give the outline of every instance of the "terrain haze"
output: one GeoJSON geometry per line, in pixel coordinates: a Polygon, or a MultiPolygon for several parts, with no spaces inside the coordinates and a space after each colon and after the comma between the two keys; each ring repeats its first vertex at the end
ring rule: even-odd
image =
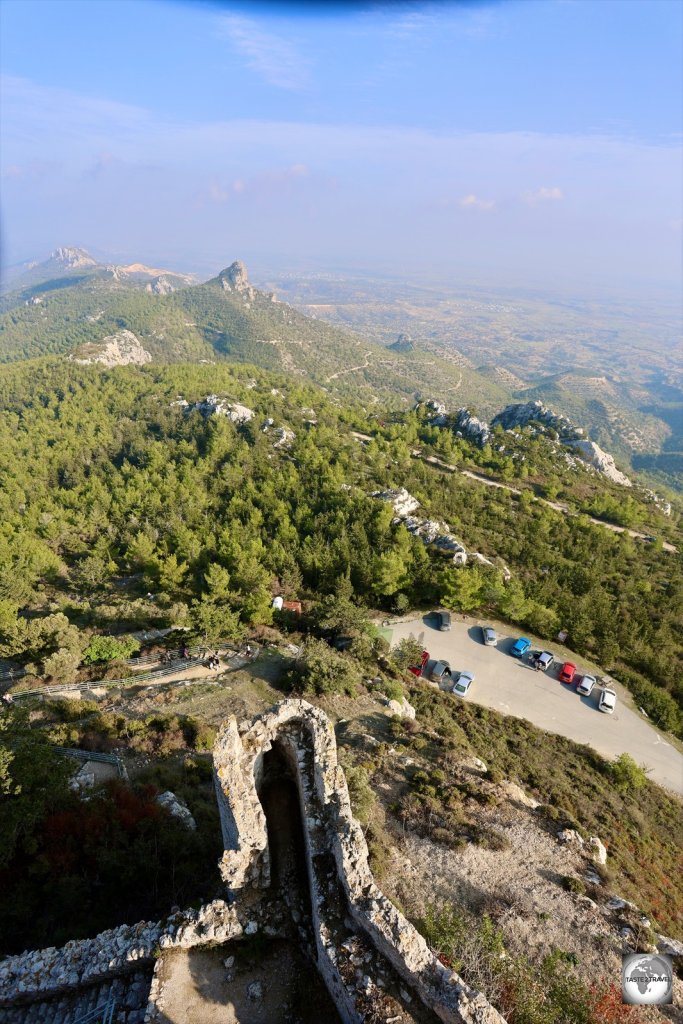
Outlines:
{"type": "Polygon", "coordinates": [[[322,17],[310,6],[101,1],[94,5],[7,0],[3,5],[2,263],[6,267],[69,243],[116,255],[117,263],[137,259],[210,275],[237,253],[255,269],[282,271],[300,263],[451,280],[474,279],[490,288],[528,284],[561,290],[659,294],[664,286],[680,296],[681,204],[681,6],[674,3],[581,2],[408,4],[334,9],[322,17]]]}

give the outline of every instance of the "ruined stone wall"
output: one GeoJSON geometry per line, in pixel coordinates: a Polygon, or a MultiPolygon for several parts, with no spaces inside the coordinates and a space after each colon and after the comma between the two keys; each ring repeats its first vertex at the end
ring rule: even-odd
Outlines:
{"type": "MultiPolygon", "coordinates": [[[[196,910],[179,912],[169,917],[165,923],[143,922],[107,930],[91,939],[73,940],[61,947],[30,951],[0,960],[0,1016],[8,1015],[10,1007],[35,1003],[91,987],[96,984],[125,976],[143,965],[151,965],[160,950],[177,948],[184,949],[211,942],[224,942],[241,937],[245,929],[235,908],[219,899],[196,910]]],[[[152,981],[152,993],[156,989],[152,981]]]]}
{"type": "MultiPolygon", "coordinates": [[[[353,817],[344,773],[338,764],[333,725],[323,712],[304,701],[288,700],[241,729],[233,718],[220,731],[213,753],[220,802],[230,803],[231,814],[221,816],[231,824],[220,869],[227,884],[238,891],[245,887],[267,885],[261,865],[267,854],[268,843],[265,819],[259,801],[253,770],[257,757],[277,740],[291,746],[298,766],[298,783],[301,797],[314,908],[314,919],[322,961],[319,965],[335,999],[341,978],[336,966],[340,951],[331,944],[325,916],[325,896],[317,891],[315,874],[310,865],[315,837],[334,855],[338,882],[343,892],[353,921],[406,982],[443,1021],[452,1024],[498,1024],[502,1019],[482,995],[468,988],[456,973],[443,966],[430,950],[422,936],[377,887],[368,863],[368,850],[361,828],[353,817]],[[297,746],[297,727],[302,738],[297,746]],[[238,828],[236,840],[232,823],[238,828]]],[[[344,1019],[359,1020],[357,1012],[344,1019]]]]}

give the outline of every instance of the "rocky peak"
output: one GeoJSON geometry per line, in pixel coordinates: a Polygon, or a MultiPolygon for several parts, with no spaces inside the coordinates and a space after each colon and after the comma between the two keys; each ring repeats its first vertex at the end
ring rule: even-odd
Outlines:
{"type": "Polygon", "coordinates": [[[96,266],[97,262],[86,250],[73,247],[60,247],[51,253],[50,259],[69,269],[74,269],[91,266],[96,266]]]}
{"type": "Polygon", "coordinates": [[[171,294],[177,290],[167,277],[160,276],[152,282],[148,282],[145,289],[148,292],[161,295],[171,294]]]}
{"type": "Polygon", "coordinates": [[[402,353],[413,351],[415,347],[412,339],[409,334],[400,333],[395,341],[388,346],[390,350],[402,353]]]}
{"type": "Polygon", "coordinates": [[[218,278],[224,290],[229,291],[233,291],[244,295],[247,299],[252,300],[255,296],[255,290],[250,284],[246,267],[242,261],[236,260],[230,266],[219,273],[218,278]]]}

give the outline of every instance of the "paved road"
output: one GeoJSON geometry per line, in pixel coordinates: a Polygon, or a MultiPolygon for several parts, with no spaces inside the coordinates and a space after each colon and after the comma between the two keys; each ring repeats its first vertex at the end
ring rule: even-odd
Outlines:
{"type": "MultiPolygon", "coordinates": [[[[442,658],[448,661],[453,671],[471,670],[476,677],[467,699],[509,715],[524,718],[543,729],[589,745],[609,760],[625,752],[650,770],[650,779],[683,796],[683,756],[675,746],[638,712],[633,709],[629,692],[617,683],[618,703],[612,716],[597,711],[599,688],[587,699],[576,694],[576,683],[570,686],[560,683],[557,676],[560,667],[554,666],[547,675],[535,671],[525,662],[521,663],[507,653],[518,634],[493,622],[499,632],[498,648],[485,647],[481,639],[480,620],[453,618],[451,632],[439,632],[433,618],[427,615],[404,622],[389,624],[392,630],[392,645],[411,634],[420,640],[433,658],[442,658]]],[[[557,653],[552,644],[546,645],[530,636],[536,649],[543,647],[557,653]]],[[[577,655],[574,659],[581,673],[582,661],[577,655]]]]}

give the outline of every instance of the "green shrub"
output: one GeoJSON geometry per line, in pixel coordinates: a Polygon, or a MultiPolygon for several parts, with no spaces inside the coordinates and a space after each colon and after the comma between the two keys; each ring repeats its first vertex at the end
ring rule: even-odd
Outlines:
{"type": "Polygon", "coordinates": [[[367,824],[371,810],[375,801],[375,794],[369,783],[369,776],[367,770],[361,766],[353,766],[346,769],[346,779],[354,815],[361,824],[367,824]]]}
{"type": "Polygon", "coordinates": [[[130,637],[117,637],[102,635],[95,635],[91,640],[83,655],[83,660],[86,665],[98,662],[106,662],[118,659],[125,659],[130,657],[140,649],[140,643],[137,639],[130,637]]]}

